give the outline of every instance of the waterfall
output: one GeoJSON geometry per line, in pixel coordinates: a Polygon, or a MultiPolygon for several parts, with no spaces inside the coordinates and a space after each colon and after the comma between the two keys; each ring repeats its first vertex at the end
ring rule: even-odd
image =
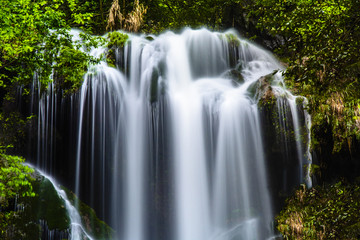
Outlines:
{"type": "MultiPolygon", "coordinates": [[[[59,198],[60,198],[64,201],[66,210],[67,210],[68,216],[70,220],[70,240],[78,240],[82,239],[87,240],[93,240],[93,239],[85,230],[82,224],[80,215],[76,208],[75,207],[69,200],[64,190],[62,190],[56,181],[52,178],[33,166],[29,164],[27,164],[29,167],[34,168],[36,172],[49,181],[54,188],[59,198]]],[[[49,239],[55,239],[50,236],[49,235],[49,239]]]]}
{"type": "MultiPolygon", "coordinates": [[[[159,240],[163,239],[184,240],[228,240],[269,239],[275,236],[273,225],[275,210],[272,203],[277,200],[271,188],[272,173],[269,169],[265,148],[261,112],[254,97],[249,94],[249,88],[262,77],[283,69],[280,64],[270,53],[251,43],[238,37],[235,32],[217,33],[202,29],[196,30],[186,29],[181,33],[166,32],[152,39],[142,35],[129,35],[128,43],[116,52],[116,68],[110,67],[105,60],[92,67],[84,77],[84,82],[79,92],[70,96],[62,96],[50,87],[47,94],[40,96],[37,107],[33,107],[38,115],[38,136],[36,165],[48,173],[60,178],[62,183],[69,185],[81,199],[94,208],[97,212],[116,232],[114,239],[123,240],[159,240]]],[[[304,114],[307,128],[310,116],[297,106],[295,99],[283,86],[281,73],[277,73],[272,87],[274,94],[278,97],[277,104],[280,127],[286,129],[293,128],[296,140],[295,147],[297,151],[295,158],[298,183],[304,182],[303,165],[311,162],[308,146],[300,142],[300,128],[305,124],[298,113],[304,114]],[[286,119],[283,104],[290,108],[291,121],[286,119]]],[[[101,48],[93,49],[92,55],[100,56],[108,50],[101,48]]]]}

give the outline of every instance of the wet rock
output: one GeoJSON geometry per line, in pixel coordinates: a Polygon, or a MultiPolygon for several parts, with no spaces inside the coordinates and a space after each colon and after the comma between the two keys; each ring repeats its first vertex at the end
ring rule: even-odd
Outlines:
{"type": "Polygon", "coordinates": [[[223,77],[227,79],[231,79],[234,85],[240,85],[244,83],[244,79],[240,71],[239,71],[235,69],[230,69],[232,70],[229,70],[223,74],[223,77]]]}
{"type": "Polygon", "coordinates": [[[153,37],[148,35],[148,36],[145,37],[145,39],[147,39],[149,41],[153,41],[155,39],[153,37]]]}
{"type": "Polygon", "coordinates": [[[275,95],[272,89],[271,85],[274,79],[274,73],[272,73],[265,76],[260,77],[257,81],[251,84],[248,88],[248,95],[259,103],[260,105],[268,103],[273,103],[276,99],[275,95]]]}
{"type": "Polygon", "coordinates": [[[156,102],[158,97],[158,85],[159,75],[159,71],[156,67],[152,72],[149,93],[149,97],[150,103],[156,102]]]}

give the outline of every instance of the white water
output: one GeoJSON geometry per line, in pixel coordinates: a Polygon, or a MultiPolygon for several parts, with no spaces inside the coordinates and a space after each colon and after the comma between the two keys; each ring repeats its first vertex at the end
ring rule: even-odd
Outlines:
{"type": "MultiPolygon", "coordinates": [[[[307,111],[306,112],[307,99],[301,96],[295,96],[290,93],[287,89],[283,87],[282,78],[281,74],[277,73],[275,76],[275,81],[277,81],[277,86],[273,86],[274,90],[273,89],[274,93],[278,96],[277,100],[277,104],[279,112],[279,117],[281,128],[286,129],[290,129],[287,125],[292,124],[294,131],[294,135],[296,142],[296,149],[298,161],[299,169],[298,175],[299,177],[299,184],[305,182],[309,189],[312,185],[312,181],[310,177],[310,168],[312,161],[312,157],[310,151],[310,143],[311,137],[310,133],[311,123],[311,118],[307,111]],[[300,123],[299,112],[298,107],[299,107],[303,108],[304,122],[303,126],[300,123]],[[292,122],[289,122],[286,115],[286,109],[288,106],[290,110],[292,122]],[[301,131],[301,127],[304,127],[306,132],[301,131]],[[302,134],[306,135],[306,139],[303,139],[302,134]],[[298,105],[297,100],[302,103],[298,105]],[[304,147],[304,142],[306,144],[304,147]]],[[[283,136],[286,138],[286,135],[283,136]]]]}
{"type": "MultiPolygon", "coordinates": [[[[130,35],[130,44],[125,46],[123,53],[117,56],[125,65],[117,69],[109,67],[104,61],[94,66],[86,76],[79,94],[71,97],[71,122],[77,120],[76,126],[71,126],[74,133],[74,184],[76,194],[89,196],[87,200],[107,220],[117,233],[114,239],[123,240],[229,240],[268,239],[274,236],[273,227],[274,211],[269,188],[268,173],[264,151],[260,114],[255,99],[249,98],[248,87],[260,78],[282,68],[279,63],[271,54],[240,38],[239,45],[230,45],[224,33],[211,33],[205,29],[197,30],[186,29],[181,35],[167,32],[150,41],[143,36],[130,35]],[[237,68],[244,79],[244,83],[236,83],[225,77],[227,70],[237,68]]],[[[56,94],[52,93],[48,99],[41,100],[39,106],[39,123],[38,166],[47,170],[52,161],[45,160],[55,153],[51,146],[55,134],[51,127],[56,122],[56,94]]],[[[294,96],[282,87],[282,77],[278,72],[273,90],[276,96],[284,96],[290,107],[293,122],[280,122],[281,127],[286,129],[293,125],[296,138],[300,138],[300,124],[294,96]]],[[[303,178],[302,164],[312,162],[308,147],[304,148],[299,139],[296,144],[300,184],[303,178]]],[[[106,48],[93,49],[93,55],[100,56],[106,48]]],[[[306,120],[309,124],[309,116],[305,113],[306,120]]],[[[311,185],[309,177],[306,182],[311,185]]]]}

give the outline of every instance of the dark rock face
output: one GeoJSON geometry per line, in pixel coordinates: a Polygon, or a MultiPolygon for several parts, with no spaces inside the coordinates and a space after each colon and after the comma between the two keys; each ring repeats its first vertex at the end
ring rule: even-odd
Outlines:
{"type": "Polygon", "coordinates": [[[265,153],[265,157],[270,178],[269,181],[269,186],[273,195],[274,210],[277,212],[282,208],[282,204],[285,200],[299,184],[302,180],[299,177],[299,160],[297,156],[296,141],[292,124],[288,124],[292,122],[291,115],[289,107],[283,99],[276,99],[271,90],[268,88],[261,97],[260,112],[263,133],[263,137],[265,153]],[[283,128],[281,120],[285,115],[286,117],[287,128],[283,128]],[[283,108],[283,114],[280,114],[279,107],[283,108]],[[271,100],[265,100],[270,96],[271,96],[271,100]],[[278,102],[282,102],[282,104],[277,104],[278,102]]]}
{"type": "Polygon", "coordinates": [[[320,169],[315,176],[317,181],[320,183],[325,182],[333,182],[339,179],[347,179],[348,181],[352,181],[356,180],[359,176],[360,172],[360,142],[354,138],[350,140],[349,145],[345,146],[338,152],[334,153],[333,150],[333,142],[331,132],[325,129],[322,133],[325,141],[321,141],[319,145],[315,149],[313,152],[314,163],[318,165],[320,169]]]}

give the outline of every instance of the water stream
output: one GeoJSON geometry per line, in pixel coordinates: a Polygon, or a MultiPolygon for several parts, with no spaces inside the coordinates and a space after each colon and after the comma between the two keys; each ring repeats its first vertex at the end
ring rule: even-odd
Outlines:
{"type": "MultiPolygon", "coordinates": [[[[33,166],[29,164],[27,164],[29,167],[34,168],[36,172],[46,179],[51,183],[59,197],[60,198],[64,201],[70,222],[70,228],[69,226],[70,234],[70,240],[93,240],[93,239],[85,230],[81,221],[81,218],[79,213],[75,206],[70,202],[64,190],[60,188],[60,187],[56,181],[51,177],[47,175],[40,170],[33,166]]],[[[50,234],[49,239],[54,239],[50,234]]]]}
{"type": "MultiPolygon", "coordinates": [[[[271,175],[265,154],[264,131],[257,102],[249,93],[249,87],[261,77],[283,69],[279,62],[268,52],[238,36],[233,32],[221,33],[211,32],[205,29],[195,30],[185,29],[181,34],[167,32],[151,39],[138,35],[130,35],[129,42],[116,57],[117,68],[112,68],[104,61],[93,67],[86,76],[79,93],[63,99],[50,89],[48,94],[40,99],[38,109],[39,117],[38,121],[37,166],[49,173],[70,171],[62,181],[72,182],[72,186],[77,195],[95,209],[116,231],[116,240],[234,240],[269,239],[275,235],[273,227],[274,211],[270,180],[271,175]],[[60,163],[58,152],[68,158],[67,163],[60,163]],[[237,73],[239,77],[229,77],[229,73],[237,73]]],[[[275,95],[284,100],[278,102],[280,128],[293,128],[296,139],[296,163],[298,185],[305,180],[303,165],[311,162],[308,145],[301,142],[300,129],[305,124],[299,116],[299,110],[309,124],[309,116],[296,103],[295,98],[283,86],[281,73],[277,73],[273,89],[275,95]],[[290,109],[291,117],[287,120],[281,113],[285,107],[290,109]]],[[[106,48],[93,49],[93,55],[100,56],[106,48]]],[[[311,185],[309,177],[306,182],[311,185]]]]}

